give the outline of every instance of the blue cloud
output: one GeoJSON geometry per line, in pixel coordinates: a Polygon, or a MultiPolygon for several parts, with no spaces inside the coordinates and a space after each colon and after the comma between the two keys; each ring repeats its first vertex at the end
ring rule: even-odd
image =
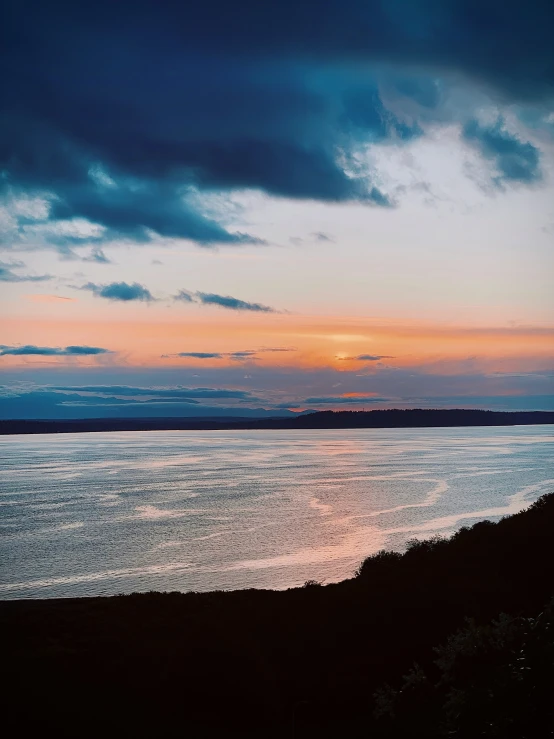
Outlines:
{"type": "MultiPolygon", "coordinates": [[[[118,392],[117,396],[104,393],[98,394],[84,394],[80,387],[66,388],[61,391],[46,387],[42,387],[23,390],[17,387],[0,387],[0,419],[64,419],[97,418],[210,417],[250,417],[254,418],[291,415],[284,411],[267,410],[258,406],[266,404],[252,396],[245,398],[239,397],[231,391],[207,389],[196,397],[168,397],[156,395],[156,388],[139,388],[148,392],[148,396],[126,396],[121,394],[121,388],[116,388],[118,392]],[[250,407],[244,405],[247,399],[255,405],[250,407]],[[202,402],[203,397],[211,405],[207,405],[202,402]]],[[[100,388],[109,392],[109,386],[100,388]]]]}
{"type": "Polygon", "coordinates": [[[145,402],[145,398],[176,400],[217,399],[237,399],[242,400],[255,398],[249,391],[222,388],[186,388],[181,386],[173,387],[139,387],[115,385],[90,385],[88,386],[53,386],[46,388],[51,391],[62,393],[79,394],[83,393],[89,396],[102,397],[132,396],[139,402],[145,402]]]}
{"type": "MultiPolygon", "coordinates": [[[[552,39],[554,5],[551,0],[448,0],[355,0],[252,2],[157,3],[152,0],[84,0],[70,5],[63,0],[11,2],[0,26],[4,65],[12,71],[4,80],[0,129],[1,187],[23,193],[51,193],[49,222],[83,217],[104,227],[89,240],[101,241],[122,236],[144,242],[160,236],[191,239],[200,244],[257,242],[255,236],[233,231],[210,216],[198,201],[198,193],[254,188],[275,196],[333,202],[358,201],[384,208],[392,203],[373,171],[349,167],[365,144],[409,141],[422,134],[421,123],[392,109],[382,92],[380,81],[390,82],[393,68],[396,97],[414,102],[429,114],[441,106],[442,92],[437,77],[455,74],[500,92],[504,99],[529,105],[550,104],[554,82],[552,39]],[[429,70],[407,75],[405,69],[429,70]]],[[[468,136],[497,161],[503,178],[523,182],[535,181],[537,168],[530,143],[519,148],[497,132],[487,135],[470,127],[468,136]]],[[[61,246],[84,241],[52,229],[47,238],[61,246]]]]}
{"type": "Polygon", "coordinates": [[[100,264],[107,264],[111,263],[111,261],[100,247],[96,246],[92,250],[89,256],[82,259],[82,261],[95,263],[100,264]]]}
{"type": "Polygon", "coordinates": [[[99,285],[88,281],[81,289],[91,291],[95,296],[104,298],[113,301],[125,302],[134,301],[153,302],[155,299],[147,288],[137,282],[130,284],[123,282],[115,282],[103,285],[99,285]]]}
{"type": "Polygon", "coordinates": [[[216,305],[228,309],[238,311],[245,311],[271,313],[277,312],[275,308],[261,304],[248,302],[229,296],[223,296],[215,294],[198,292],[196,295],[201,303],[207,305],[216,305]]]}
{"type": "Polygon", "coordinates": [[[175,355],[162,355],[165,357],[176,357],[202,359],[218,359],[229,358],[233,360],[240,361],[257,358],[260,353],[275,353],[296,351],[295,347],[261,347],[263,348],[252,350],[245,350],[230,352],[181,352],[175,355]]]}
{"type": "Polygon", "coordinates": [[[8,282],[12,283],[27,282],[38,282],[50,280],[53,278],[49,275],[41,275],[37,276],[29,275],[19,275],[12,270],[24,267],[25,265],[20,262],[14,262],[10,263],[0,262],[0,282],[8,282]]]}
{"type": "Polygon", "coordinates": [[[73,345],[64,348],[56,347],[41,347],[32,345],[16,346],[10,346],[0,345],[0,355],[25,356],[31,355],[44,356],[85,356],[98,355],[110,353],[110,350],[104,348],[96,347],[73,345]]]}
{"type": "MultiPolygon", "coordinates": [[[[406,141],[423,135],[423,131],[417,123],[410,125],[400,120],[384,106],[378,86],[374,82],[363,86],[350,88],[343,96],[344,114],[344,119],[350,123],[356,131],[355,135],[373,142],[379,142],[389,139],[399,138],[406,141]]],[[[380,201],[381,206],[387,204],[380,201]]]]}
{"type": "Polygon", "coordinates": [[[482,155],[494,162],[500,174],[495,180],[499,185],[504,181],[530,183],[540,180],[542,176],[540,166],[540,152],[532,143],[522,141],[516,136],[507,131],[502,118],[498,118],[495,124],[489,126],[481,125],[475,120],[468,122],[464,128],[463,135],[466,140],[478,148],[482,155]]]}

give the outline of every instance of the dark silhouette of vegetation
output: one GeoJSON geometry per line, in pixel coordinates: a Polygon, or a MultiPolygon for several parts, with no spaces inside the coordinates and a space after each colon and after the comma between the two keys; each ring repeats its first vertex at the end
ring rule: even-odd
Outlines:
{"type": "Polygon", "coordinates": [[[292,418],[282,418],[260,419],[203,417],[191,418],[120,418],[29,420],[20,419],[0,420],[0,434],[63,433],[110,431],[167,430],[218,430],[281,429],[396,428],[534,425],[554,423],[554,412],[544,411],[516,412],[505,412],[465,409],[391,409],[367,411],[324,411],[309,413],[292,418]]]}
{"type": "Polygon", "coordinates": [[[527,739],[551,736],[553,680],[552,609],[548,604],[554,592],[554,495],[548,495],[520,514],[462,529],[450,538],[411,543],[404,554],[383,551],[363,562],[355,578],[336,584],[315,584],[282,592],[256,590],[204,593],[154,593],[104,598],[5,602],[0,605],[3,669],[8,686],[2,695],[21,735],[89,736],[362,737],[433,737],[527,739]]]}
{"type": "Polygon", "coordinates": [[[424,736],[429,739],[453,736],[459,738],[492,737],[504,739],[528,739],[552,736],[554,732],[554,599],[534,617],[502,615],[488,624],[480,625],[469,618],[465,627],[449,637],[444,645],[436,649],[436,658],[426,671],[416,664],[403,679],[398,690],[386,685],[375,694],[376,737],[424,736]]]}

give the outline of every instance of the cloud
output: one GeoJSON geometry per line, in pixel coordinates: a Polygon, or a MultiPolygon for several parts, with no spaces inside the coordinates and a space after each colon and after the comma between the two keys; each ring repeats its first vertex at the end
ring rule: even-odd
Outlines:
{"type": "Polygon", "coordinates": [[[74,345],[63,348],[57,347],[41,347],[33,345],[13,346],[0,345],[0,356],[12,355],[13,356],[28,356],[32,355],[41,356],[87,356],[111,353],[108,349],[97,347],[84,346],[74,345]]]}
{"type": "MultiPolygon", "coordinates": [[[[357,201],[380,207],[392,203],[371,165],[360,166],[360,154],[370,145],[402,144],[424,134],[425,120],[441,120],[445,86],[440,79],[461,78],[481,89],[494,89],[491,98],[539,106],[552,98],[554,83],[551,29],[554,24],[554,8],[549,0],[504,3],[500,0],[393,0],[329,0],[323,10],[318,0],[284,0],[279,3],[229,3],[217,0],[195,5],[145,2],[84,0],[69,9],[66,1],[12,3],[0,30],[6,68],[12,70],[4,85],[0,157],[3,189],[25,197],[43,197],[46,207],[29,215],[18,211],[15,237],[24,241],[38,237],[63,247],[122,238],[145,242],[159,236],[193,240],[200,244],[260,243],[258,239],[208,215],[197,194],[254,189],[279,197],[330,202],[357,201]],[[383,87],[394,90],[395,107],[387,99],[383,87]]],[[[517,153],[518,164],[501,162],[508,178],[528,182],[535,168],[526,152],[517,153]]],[[[486,157],[491,143],[481,145],[486,157]]]]}
{"type": "Polygon", "coordinates": [[[480,125],[477,120],[471,120],[464,127],[463,133],[464,139],[477,148],[485,158],[493,161],[499,173],[494,179],[497,185],[507,181],[526,183],[531,183],[540,180],[542,176],[540,165],[540,152],[533,144],[521,140],[516,136],[507,131],[502,117],[498,119],[493,125],[480,125]]]}
{"type": "Polygon", "coordinates": [[[8,263],[4,262],[0,262],[0,282],[8,282],[12,283],[27,282],[40,282],[50,280],[53,278],[49,275],[41,275],[37,276],[29,275],[18,275],[12,270],[26,267],[22,262],[14,262],[8,263]]]}
{"type": "Polygon", "coordinates": [[[331,235],[324,232],[313,232],[311,235],[314,240],[320,242],[334,243],[335,239],[331,235]]]}
{"type": "Polygon", "coordinates": [[[284,352],[293,352],[299,350],[295,347],[263,347],[255,351],[260,352],[279,353],[284,352]]]}
{"type": "Polygon", "coordinates": [[[116,386],[61,386],[57,389],[49,386],[0,386],[0,419],[116,418],[191,417],[245,417],[258,418],[291,415],[285,412],[277,412],[258,398],[243,391],[223,388],[176,388],[116,386]],[[259,406],[267,405],[270,409],[259,406]]]}
{"type": "Polygon", "coordinates": [[[228,309],[238,311],[245,311],[271,313],[279,312],[272,307],[257,303],[253,303],[241,300],[233,297],[201,292],[192,293],[186,290],[180,290],[177,294],[173,296],[173,300],[188,303],[200,303],[204,305],[216,305],[228,309]]]}
{"type": "Polygon", "coordinates": [[[226,356],[235,361],[243,361],[256,358],[257,351],[253,350],[246,350],[244,351],[240,351],[228,353],[226,356]]]}
{"type": "Polygon", "coordinates": [[[194,298],[192,294],[185,290],[180,290],[177,294],[173,296],[174,300],[188,303],[195,302],[194,298]]]}
{"type": "Polygon", "coordinates": [[[130,284],[123,282],[117,282],[101,285],[89,282],[81,287],[81,289],[91,291],[95,296],[104,298],[113,301],[125,302],[134,301],[153,302],[155,299],[147,288],[137,282],[130,284]]]}
{"type": "MultiPolygon", "coordinates": [[[[157,300],[146,287],[138,283],[115,282],[107,284],[99,284],[88,282],[76,289],[91,291],[95,296],[114,301],[124,302],[135,301],[151,302],[157,300]]],[[[192,303],[199,303],[205,305],[215,305],[230,310],[269,313],[278,313],[276,309],[262,304],[248,302],[233,297],[201,292],[191,293],[185,290],[180,290],[172,299],[179,302],[192,303]]],[[[291,349],[273,348],[271,349],[263,349],[263,351],[289,351],[291,349]]]]}
{"type": "Polygon", "coordinates": [[[172,387],[142,387],[107,385],[90,385],[86,386],[50,386],[49,390],[61,393],[74,393],[91,395],[103,397],[131,396],[144,403],[149,398],[157,399],[180,400],[215,399],[237,399],[242,400],[255,398],[250,392],[241,390],[221,388],[188,388],[180,386],[172,387]]]}
{"type": "MultiPolygon", "coordinates": [[[[554,4],[549,0],[448,0],[330,0],[323,6],[316,0],[232,4],[219,0],[191,4],[96,0],[83,0],[70,6],[63,0],[12,2],[0,28],[4,65],[12,73],[4,80],[0,129],[0,186],[8,214],[15,224],[5,244],[54,245],[62,251],[117,240],[190,239],[201,245],[261,243],[257,235],[243,232],[244,225],[206,208],[206,197],[256,190],[281,198],[390,207],[393,201],[368,151],[377,146],[401,146],[425,135],[428,128],[455,120],[464,126],[488,94],[491,107],[511,107],[522,122],[543,120],[542,129],[549,136],[554,84],[551,30],[554,24],[554,4]],[[451,104],[449,90],[463,85],[464,104],[451,104]],[[517,107],[531,111],[520,116],[517,107]]],[[[469,122],[465,135],[485,157],[495,160],[502,180],[531,184],[538,179],[538,151],[530,142],[469,122]]],[[[91,259],[103,261],[100,250],[91,259]]]]}
{"type": "Polygon", "coordinates": [[[258,354],[263,353],[276,353],[298,351],[293,347],[263,347],[255,350],[245,350],[230,352],[182,352],[171,355],[163,355],[163,358],[170,358],[174,357],[200,359],[222,359],[227,358],[238,361],[244,361],[250,359],[256,359],[258,354]]]}
{"type": "Polygon", "coordinates": [[[163,355],[167,357],[171,356],[175,356],[184,358],[207,359],[220,359],[227,355],[222,353],[200,352],[182,352],[175,355],[163,355]]]}
{"type": "Polygon", "coordinates": [[[377,355],[361,354],[361,355],[346,357],[336,357],[341,361],[354,361],[375,362],[384,359],[396,358],[389,355],[377,355]]]}
{"type": "Polygon", "coordinates": [[[275,313],[279,311],[263,304],[247,302],[230,296],[223,296],[215,294],[198,292],[196,295],[201,303],[205,305],[215,305],[224,308],[237,311],[249,311],[254,312],[275,313]]]}
{"type": "Polygon", "coordinates": [[[82,258],[82,261],[95,263],[100,264],[110,264],[111,260],[106,256],[103,250],[99,247],[93,247],[93,248],[89,256],[82,258]]]}

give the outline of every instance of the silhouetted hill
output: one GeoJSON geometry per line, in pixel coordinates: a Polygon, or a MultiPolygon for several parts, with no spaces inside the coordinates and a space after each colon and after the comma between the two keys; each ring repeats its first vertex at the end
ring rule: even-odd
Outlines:
{"type": "Polygon", "coordinates": [[[449,539],[412,543],[404,555],[383,552],[365,561],[354,579],[327,586],[315,584],[282,592],[266,591],[149,594],[87,599],[5,602],[0,604],[5,712],[15,719],[19,735],[90,736],[359,737],[434,737],[528,739],[550,736],[554,669],[551,621],[539,614],[554,592],[554,494],[541,498],[526,511],[495,523],[483,522],[461,530],[449,539]],[[498,627],[490,622],[502,612],[512,615],[498,627]],[[446,645],[438,656],[433,647],[446,645]]]}
{"type": "Polygon", "coordinates": [[[377,428],[456,427],[463,426],[496,426],[554,424],[554,412],[543,411],[521,412],[503,412],[467,409],[392,409],[367,411],[324,411],[301,414],[293,418],[249,419],[239,417],[159,418],[111,418],[64,420],[0,420],[0,434],[53,433],[66,433],[108,431],[170,430],[292,429],[377,428]]]}
{"type": "Polygon", "coordinates": [[[425,427],[492,426],[545,424],[554,423],[554,412],[537,411],[533,412],[503,412],[468,409],[389,409],[385,410],[361,411],[323,411],[283,421],[277,420],[262,420],[254,422],[257,428],[400,428],[425,427]]]}

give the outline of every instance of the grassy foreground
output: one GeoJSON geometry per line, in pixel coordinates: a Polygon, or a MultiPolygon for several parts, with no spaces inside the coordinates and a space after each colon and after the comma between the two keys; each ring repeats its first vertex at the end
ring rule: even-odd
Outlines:
{"type": "Polygon", "coordinates": [[[554,621],[549,603],[554,593],[554,494],[543,497],[525,511],[496,523],[484,522],[463,529],[449,539],[413,543],[405,554],[381,553],[365,561],[354,579],[327,586],[315,584],[283,592],[257,590],[198,594],[158,593],[103,598],[5,602],[0,605],[3,671],[8,685],[2,697],[19,735],[90,736],[409,737],[491,737],[520,739],[551,736],[554,687],[554,621]]]}

